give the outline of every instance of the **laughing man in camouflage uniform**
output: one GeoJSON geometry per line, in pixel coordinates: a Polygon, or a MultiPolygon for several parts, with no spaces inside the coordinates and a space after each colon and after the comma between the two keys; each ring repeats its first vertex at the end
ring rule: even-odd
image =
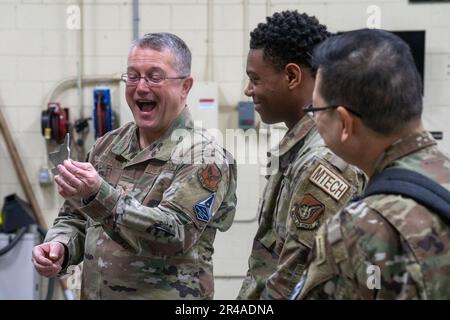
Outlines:
{"type": "Polygon", "coordinates": [[[325,27],[314,18],[294,11],[286,11],[267,18],[267,23],[261,23],[251,34],[250,50],[247,61],[247,73],[250,80],[245,92],[247,96],[252,97],[256,108],[265,123],[285,122],[289,130],[271,155],[271,163],[279,163],[278,170],[270,175],[259,206],[259,227],[255,237],[249,263],[249,269],[237,299],[287,299],[300,278],[316,232],[323,220],[335,213],[347,203],[354,195],[360,193],[364,180],[364,175],[354,167],[350,166],[330,151],[325,145],[319,134],[311,117],[303,112],[302,107],[310,103],[314,84],[314,74],[310,64],[310,55],[314,47],[329,35],[325,27]]]}
{"type": "MultiPolygon", "coordinates": [[[[361,167],[372,179],[387,169],[400,168],[416,171],[450,190],[450,159],[439,151],[434,140],[423,128],[421,121],[422,106],[421,81],[408,46],[399,38],[383,30],[360,30],[347,33],[327,41],[315,52],[315,60],[319,66],[313,98],[317,127],[330,148],[349,162],[361,167]]],[[[293,293],[293,297],[304,299],[450,299],[450,228],[439,215],[410,198],[392,194],[374,194],[352,204],[332,218],[318,232],[310,265],[293,293]]]]}
{"type": "Polygon", "coordinates": [[[203,130],[195,128],[185,103],[193,82],[190,72],[191,54],[185,43],[175,35],[164,33],[146,34],[135,43],[129,53],[127,73],[122,76],[126,83],[126,97],[135,121],[105,135],[96,142],[90,153],[88,163],[66,161],[64,166],[59,166],[60,175],[55,178],[60,194],[67,199],[44,243],[33,250],[33,260],[38,271],[45,276],[52,276],[65,271],[67,267],[84,261],[81,298],[86,299],[212,299],[214,291],[212,257],[216,230],[225,231],[232,225],[235,209],[236,170],[231,157],[203,130]]]}

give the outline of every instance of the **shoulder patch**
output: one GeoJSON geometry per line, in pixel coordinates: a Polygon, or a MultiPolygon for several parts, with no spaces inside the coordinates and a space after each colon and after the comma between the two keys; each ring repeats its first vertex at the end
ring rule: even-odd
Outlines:
{"type": "Polygon", "coordinates": [[[307,193],[299,203],[295,203],[290,211],[291,216],[295,224],[299,228],[306,229],[310,230],[316,228],[319,224],[318,219],[325,209],[325,206],[313,196],[311,194],[307,193]]]}
{"type": "Polygon", "coordinates": [[[313,172],[309,178],[310,181],[321,189],[330,196],[337,201],[339,201],[349,188],[349,184],[342,178],[329,169],[324,166],[323,164],[319,164],[313,172]]]}
{"type": "Polygon", "coordinates": [[[209,222],[209,221],[211,217],[211,212],[214,201],[216,194],[212,193],[209,197],[194,204],[193,209],[195,213],[198,220],[205,222],[209,222]]]}
{"type": "Polygon", "coordinates": [[[219,169],[216,164],[210,164],[205,167],[199,170],[197,174],[199,180],[201,185],[206,189],[212,192],[216,192],[217,190],[222,177],[222,175],[219,169]]]}

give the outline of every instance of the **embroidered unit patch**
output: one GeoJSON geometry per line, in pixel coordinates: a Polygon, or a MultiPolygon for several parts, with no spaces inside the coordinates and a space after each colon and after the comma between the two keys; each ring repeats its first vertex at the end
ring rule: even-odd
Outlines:
{"type": "Polygon", "coordinates": [[[213,204],[216,194],[212,193],[209,197],[201,201],[200,201],[193,206],[193,209],[195,213],[198,220],[205,222],[209,222],[209,221],[211,217],[211,212],[213,204]]]}

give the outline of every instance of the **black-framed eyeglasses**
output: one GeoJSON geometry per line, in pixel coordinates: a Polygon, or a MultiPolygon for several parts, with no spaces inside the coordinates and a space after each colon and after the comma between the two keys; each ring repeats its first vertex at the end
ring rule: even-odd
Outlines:
{"type": "Polygon", "coordinates": [[[362,116],[359,112],[355,111],[352,109],[343,105],[333,105],[321,107],[313,107],[313,105],[311,104],[307,106],[302,109],[306,112],[310,112],[314,114],[316,112],[322,111],[335,109],[341,106],[343,107],[351,113],[361,118],[362,116]]]}
{"type": "Polygon", "coordinates": [[[166,77],[168,76],[160,75],[145,76],[143,77],[136,74],[131,74],[125,73],[121,75],[121,79],[129,86],[137,86],[142,78],[143,79],[144,79],[147,85],[150,86],[158,86],[162,85],[165,80],[174,80],[185,79],[189,76],[166,77]]]}

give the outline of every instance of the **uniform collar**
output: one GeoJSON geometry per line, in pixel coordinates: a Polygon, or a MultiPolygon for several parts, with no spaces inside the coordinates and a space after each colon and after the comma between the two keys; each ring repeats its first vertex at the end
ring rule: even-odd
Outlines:
{"type": "Polygon", "coordinates": [[[407,136],[398,140],[388,147],[380,157],[375,168],[374,174],[382,171],[389,165],[395,161],[409,154],[414,152],[436,144],[436,142],[428,132],[424,131],[418,133],[414,133],[407,136]]]}
{"type": "Polygon", "coordinates": [[[280,142],[276,148],[272,149],[271,153],[280,157],[287,153],[290,150],[300,141],[304,139],[315,125],[315,123],[311,116],[307,114],[305,114],[285,135],[280,142]]]}
{"type": "Polygon", "coordinates": [[[126,143],[117,143],[112,149],[112,153],[121,156],[130,161],[129,165],[134,164],[152,159],[158,159],[162,161],[168,161],[171,157],[173,149],[178,142],[171,139],[172,133],[178,129],[191,129],[194,127],[192,118],[189,111],[188,107],[185,107],[178,117],[174,120],[168,130],[157,140],[143,150],[140,150],[138,138],[138,129],[135,123],[133,124],[128,132],[123,139],[126,143]]]}

